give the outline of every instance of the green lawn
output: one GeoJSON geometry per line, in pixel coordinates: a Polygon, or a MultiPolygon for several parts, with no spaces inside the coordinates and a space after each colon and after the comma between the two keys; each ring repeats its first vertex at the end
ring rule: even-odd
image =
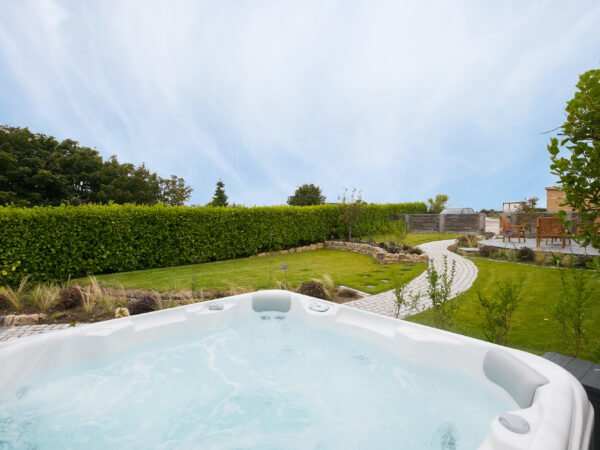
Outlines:
{"type": "Polygon", "coordinates": [[[388,233],[386,234],[378,234],[369,236],[367,239],[375,242],[395,242],[404,244],[411,247],[425,243],[439,240],[456,239],[460,234],[442,233],[407,233],[403,241],[399,235],[392,233],[388,233]]]}
{"type": "MultiPolygon", "coordinates": [[[[500,281],[523,279],[523,292],[522,301],[513,315],[513,321],[509,341],[510,346],[538,354],[550,351],[565,353],[564,341],[560,326],[553,317],[552,308],[557,299],[561,286],[560,275],[558,269],[473,258],[479,270],[478,278],[471,289],[459,297],[462,302],[457,317],[454,331],[484,340],[481,324],[480,307],[477,294],[478,290],[490,296],[500,281]]],[[[594,292],[586,329],[595,334],[595,339],[600,338],[600,325],[600,277],[590,278],[589,288],[594,292]]],[[[426,311],[410,318],[409,320],[429,325],[433,324],[430,311],[426,311]]],[[[598,356],[591,348],[599,344],[597,340],[578,356],[583,359],[598,360],[598,356]]]]}
{"type": "Polygon", "coordinates": [[[96,277],[103,282],[119,284],[125,288],[152,289],[161,291],[191,289],[193,282],[196,289],[227,288],[233,286],[246,288],[252,290],[275,287],[275,280],[285,280],[285,273],[278,268],[283,264],[288,264],[287,281],[294,287],[313,278],[321,278],[323,274],[329,274],[337,285],[344,285],[370,293],[377,293],[394,288],[392,281],[395,275],[402,283],[419,275],[426,267],[425,263],[384,265],[378,264],[372,257],[344,251],[332,250],[318,250],[309,252],[282,254],[272,256],[256,257],[200,264],[105,275],[96,277]],[[269,272],[272,272],[272,282],[269,283],[269,272]]]}

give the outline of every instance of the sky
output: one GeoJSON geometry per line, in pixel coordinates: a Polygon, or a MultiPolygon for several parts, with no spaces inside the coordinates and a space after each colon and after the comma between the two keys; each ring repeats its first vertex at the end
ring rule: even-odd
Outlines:
{"type": "Polygon", "coordinates": [[[573,96],[579,74],[600,66],[600,1],[527,1],[275,0],[271,1],[195,0],[74,0],[0,0],[0,123],[79,142],[97,149],[103,156],[118,155],[120,161],[141,164],[165,177],[176,173],[194,189],[190,204],[205,204],[210,200],[217,180],[222,179],[231,202],[247,205],[284,204],[296,187],[307,182],[320,186],[328,201],[336,202],[344,189],[358,188],[367,202],[422,201],[440,192],[450,195],[449,205],[500,209],[503,201],[536,196],[545,204],[545,187],[553,184],[546,147],[553,130],[565,121],[564,104],[573,96]]]}

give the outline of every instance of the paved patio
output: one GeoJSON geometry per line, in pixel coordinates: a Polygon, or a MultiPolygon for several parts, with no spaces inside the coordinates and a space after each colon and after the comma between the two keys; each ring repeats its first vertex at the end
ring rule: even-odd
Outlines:
{"type": "Polygon", "coordinates": [[[572,240],[566,244],[565,248],[561,248],[561,244],[560,240],[550,241],[542,240],[540,247],[536,247],[536,239],[534,238],[521,239],[520,244],[516,238],[512,238],[510,242],[507,240],[503,242],[502,238],[493,238],[495,239],[484,240],[479,242],[480,245],[489,246],[506,249],[519,249],[523,247],[527,247],[537,251],[541,251],[549,253],[561,253],[579,255],[589,255],[593,256],[600,255],[600,252],[590,246],[586,247],[581,246],[572,240]]]}
{"type": "MultiPolygon", "coordinates": [[[[451,298],[469,289],[477,277],[477,267],[469,260],[461,256],[447,250],[447,248],[455,242],[455,240],[442,240],[423,244],[418,246],[428,255],[438,269],[442,264],[444,256],[447,256],[449,268],[454,260],[456,263],[456,274],[455,281],[452,287],[452,293],[451,298]]],[[[385,292],[346,303],[344,305],[392,317],[395,317],[395,297],[393,289],[385,292]]],[[[407,288],[408,292],[421,294],[421,298],[419,304],[419,309],[425,309],[431,307],[431,301],[427,295],[427,289],[428,285],[425,271],[422,274],[410,282],[407,288]]],[[[415,312],[405,309],[400,311],[400,319],[405,317],[415,312]]]]}

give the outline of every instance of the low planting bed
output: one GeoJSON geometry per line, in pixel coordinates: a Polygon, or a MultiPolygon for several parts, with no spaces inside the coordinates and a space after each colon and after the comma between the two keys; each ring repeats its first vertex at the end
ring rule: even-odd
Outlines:
{"type": "Polygon", "coordinates": [[[426,267],[426,263],[407,263],[392,265],[378,264],[373,257],[345,251],[323,249],[307,252],[278,254],[217,262],[98,276],[73,280],[69,285],[24,283],[22,288],[0,288],[0,326],[4,325],[6,316],[14,322],[16,315],[39,315],[31,318],[18,318],[16,324],[39,324],[85,322],[93,322],[114,317],[116,308],[128,308],[130,313],[182,305],[256,290],[286,287],[291,290],[299,290],[303,284],[315,279],[324,287],[328,299],[342,303],[356,298],[357,294],[339,286],[345,286],[365,292],[376,293],[391,289],[393,278],[405,283],[419,275],[426,267]],[[17,296],[13,303],[7,298],[11,296],[17,296]],[[18,300],[19,306],[14,305],[18,300]]]}

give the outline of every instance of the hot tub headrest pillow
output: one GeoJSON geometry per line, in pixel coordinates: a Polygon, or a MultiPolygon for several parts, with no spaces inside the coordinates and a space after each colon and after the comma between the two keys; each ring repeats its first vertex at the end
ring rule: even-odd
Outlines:
{"type": "Polygon", "coordinates": [[[290,292],[277,290],[267,290],[263,291],[258,291],[252,295],[252,307],[255,312],[271,311],[284,312],[289,312],[291,307],[291,296],[290,292]]]}
{"type": "Polygon", "coordinates": [[[521,408],[527,408],[531,406],[537,388],[548,383],[548,380],[538,372],[525,363],[509,353],[501,349],[493,348],[487,352],[483,362],[483,369],[486,376],[509,393],[521,408]]]}

